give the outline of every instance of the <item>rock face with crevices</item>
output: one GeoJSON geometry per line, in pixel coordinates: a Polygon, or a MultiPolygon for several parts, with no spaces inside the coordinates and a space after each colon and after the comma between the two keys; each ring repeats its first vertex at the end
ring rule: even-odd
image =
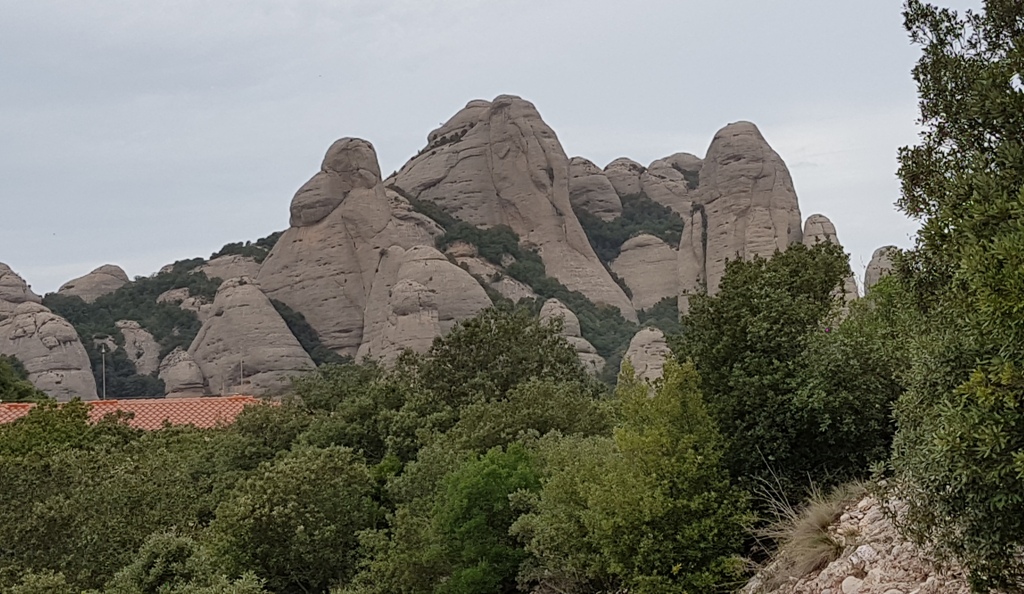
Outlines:
{"type": "Polygon", "coordinates": [[[659,238],[646,234],[641,234],[626,241],[621,247],[619,256],[610,263],[611,270],[624,281],[632,294],[632,303],[637,310],[650,308],[665,298],[677,296],[679,289],[677,273],[678,251],[659,238]]]}
{"type": "Polygon", "coordinates": [[[613,220],[622,214],[622,205],[618,194],[602,170],[592,162],[582,157],[573,157],[569,162],[569,195],[571,204],[574,208],[588,212],[605,221],[613,220]]]}
{"type": "Polygon", "coordinates": [[[629,361],[632,366],[637,377],[652,382],[663,376],[665,363],[671,352],[666,339],[662,331],[653,327],[644,327],[631,340],[622,361],[629,361]]]}
{"type": "Polygon", "coordinates": [[[560,300],[552,298],[545,302],[539,314],[539,318],[542,323],[547,323],[559,317],[563,323],[561,333],[564,338],[574,347],[581,362],[591,375],[597,375],[603,370],[606,363],[605,359],[599,355],[591,343],[582,337],[581,329],[578,317],[566,306],[560,300]]]}
{"type": "Polygon", "coordinates": [[[604,174],[620,197],[639,194],[642,190],[641,177],[645,169],[642,165],[630,159],[623,157],[614,160],[604,168],[604,174]]]}
{"type": "Polygon", "coordinates": [[[370,143],[361,139],[345,138],[334,143],[327,152],[320,171],[296,193],[291,206],[291,226],[277,242],[259,270],[258,282],[267,295],[302,313],[327,347],[342,355],[355,356],[363,342],[364,314],[372,286],[384,253],[391,247],[412,248],[419,245],[432,245],[442,230],[428,218],[413,211],[408,202],[396,193],[385,189],[381,181],[375,151],[370,143]]]}
{"type": "MultiPolygon", "coordinates": [[[[825,216],[821,214],[813,214],[805,221],[803,233],[803,243],[809,247],[825,242],[830,242],[841,247],[834,224],[825,216]]],[[[841,292],[844,302],[849,303],[859,297],[858,287],[851,271],[844,279],[842,286],[837,289],[837,293],[841,292]]]]}
{"type": "Polygon", "coordinates": [[[101,296],[112,293],[130,281],[124,270],[118,266],[107,264],[99,267],[85,275],[67,282],[58,289],[58,294],[78,296],[88,303],[92,303],[101,296]]]}
{"type": "Polygon", "coordinates": [[[364,340],[357,353],[357,359],[369,358],[391,364],[405,349],[423,353],[430,347],[435,337],[445,334],[458,322],[469,318],[492,304],[486,292],[469,273],[451,262],[435,248],[428,246],[417,246],[407,250],[396,246],[386,250],[374,278],[365,315],[365,324],[362,334],[364,340]]]}
{"type": "Polygon", "coordinates": [[[205,322],[209,317],[214,306],[201,296],[192,296],[188,288],[184,288],[171,289],[159,295],[156,299],[157,303],[168,303],[177,304],[180,309],[195,313],[200,323],[205,322]]]}
{"type": "Polygon", "coordinates": [[[769,146],[755,125],[749,122],[739,122],[728,125],[716,133],[701,167],[699,183],[690,216],[683,222],[688,226],[680,245],[680,311],[688,312],[688,295],[705,289],[710,295],[717,292],[728,260],[750,259],[756,256],[768,257],[802,240],[802,220],[791,176],[780,156],[769,146]]]}
{"type": "Polygon", "coordinates": [[[258,285],[246,277],[226,280],[219,288],[214,302],[212,315],[203,325],[187,351],[200,368],[209,391],[216,394],[226,393],[269,394],[279,393],[290,386],[290,378],[315,369],[315,365],[258,285]]]}
{"type": "Polygon", "coordinates": [[[138,322],[131,320],[122,320],[115,323],[124,338],[124,349],[128,358],[135,366],[137,374],[148,375],[157,371],[160,363],[160,346],[151,333],[144,329],[138,322]]]}
{"type": "Polygon", "coordinates": [[[652,162],[640,176],[641,187],[644,193],[654,201],[668,207],[681,216],[689,216],[697,187],[694,181],[698,179],[703,162],[700,158],[688,153],[677,153],[652,162]]]}
{"type": "Polygon", "coordinates": [[[942,571],[919,549],[899,535],[877,500],[871,497],[866,497],[845,510],[839,519],[827,528],[830,538],[841,545],[842,551],[835,560],[804,576],[794,576],[779,585],[770,585],[764,573],[756,577],[740,591],[744,594],[970,594],[962,572],[954,566],[942,571]]]}
{"type": "Polygon", "coordinates": [[[201,396],[207,394],[204,377],[202,371],[191,355],[184,349],[177,347],[160,362],[158,377],[165,383],[165,393],[167,398],[201,396]]]}
{"type": "Polygon", "coordinates": [[[0,315],[0,354],[16,357],[25,367],[30,382],[48,395],[59,401],[66,401],[76,398],[92,400],[97,398],[96,386],[88,356],[74,327],[68,322],[42,305],[33,301],[25,301],[10,308],[4,308],[8,313],[0,315]]]}
{"type": "Polygon", "coordinates": [[[893,255],[898,251],[898,247],[892,245],[880,247],[874,251],[865,271],[864,283],[865,293],[880,280],[891,273],[893,268],[893,255]]]}
{"type": "Polygon", "coordinates": [[[258,274],[261,265],[252,258],[236,254],[232,254],[215,258],[197,268],[196,271],[205,273],[207,277],[212,279],[217,278],[223,280],[246,276],[255,278],[258,274]]]}
{"type": "Polygon", "coordinates": [[[547,273],[570,289],[578,291],[595,303],[616,306],[628,320],[636,320],[636,314],[629,300],[598,259],[571,207],[569,195],[569,162],[555,134],[532,104],[518,97],[503,95],[492,101],[473,101],[428,137],[428,146],[399,170],[389,181],[413,197],[435,203],[449,214],[474,225],[488,227],[507,225],[518,234],[525,247],[537,249],[546,266],[547,273]]]}

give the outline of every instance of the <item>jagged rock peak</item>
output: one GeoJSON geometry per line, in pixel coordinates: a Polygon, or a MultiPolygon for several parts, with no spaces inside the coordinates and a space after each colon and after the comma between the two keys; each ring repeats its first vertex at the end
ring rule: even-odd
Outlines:
{"type": "Polygon", "coordinates": [[[659,238],[648,234],[641,234],[626,241],[621,247],[619,256],[609,264],[612,271],[624,281],[632,294],[632,303],[637,310],[650,308],[663,299],[677,295],[679,288],[677,269],[678,251],[659,238]]]}
{"type": "Polygon", "coordinates": [[[652,382],[663,377],[665,363],[671,352],[666,339],[662,331],[653,327],[644,327],[631,340],[623,358],[624,362],[628,360],[632,366],[637,377],[652,382]]]}
{"type": "Polygon", "coordinates": [[[292,226],[284,232],[260,267],[257,281],[269,297],[281,301],[302,314],[319,335],[323,344],[341,355],[355,356],[363,341],[364,311],[384,250],[395,246],[409,248],[419,245],[434,245],[436,237],[443,232],[432,220],[414,211],[406,199],[385,187],[379,179],[375,153],[369,143],[354,139],[343,139],[333,144],[321,170],[299,190],[292,204],[292,226]]]}
{"type": "Polygon", "coordinates": [[[93,302],[101,296],[112,293],[130,281],[129,277],[121,267],[114,265],[108,264],[99,267],[85,275],[69,281],[62,285],[58,290],[59,294],[78,296],[88,303],[93,302]]]}
{"type": "Polygon", "coordinates": [[[893,256],[900,250],[895,246],[890,245],[878,248],[873,253],[870,261],[866,268],[865,273],[864,284],[865,294],[880,280],[891,273],[893,266],[893,256]]]}
{"type": "Polygon", "coordinates": [[[689,294],[703,289],[698,283],[702,278],[710,295],[716,293],[724,272],[727,260],[752,258],[756,255],[766,257],[802,240],[802,220],[791,176],[782,159],[769,145],[755,125],[749,122],[736,122],[726,126],[716,133],[701,167],[699,185],[693,203],[700,208],[701,224],[706,226],[705,243],[699,247],[691,244],[698,239],[696,232],[684,235],[684,244],[689,236],[691,245],[681,245],[681,284],[680,309],[686,312],[689,294]],[[689,258],[692,253],[701,257],[704,262],[682,262],[683,257],[689,258]]]}
{"type": "Polygon", "coordinates": [[[622,212],[622,205],[618,194],[602,170],[592,162],[582,157],[572,157],[569,162],[569,183],[570,201],[573,207],[590,213],[605,221],[610,221],[620,216],[622,212]]]}
{"type": "Polygon", "coordinates": [[[319,172],[297,191],[292,201],[290,223],[291,227],[302,227],[314,224],[322,220],[339,206],[353,189],[370,189],[381,183],[381,175],[375,149],[370,142],[356,138],[342,138],[333,143],[326,153],[319,172]]]}
{"type": "Polygon", "coordinates": [[[645,172],[645,167],[633,160],[625,157],[621,157],[614,160],[604,167],[604,174],[612,185],[617,193],[620,197],[638,194],[641,190],[641,175],[645,172]]]}
{"type": "Polygon", "coordinates": [[[6,264],[0,262],[0,317],[4,309],[3,301],[12,306],[25,302],[42,303],[41,297],[33,292],[30,287],[21,276],[16,273],[6,264]]]}
{"type": "Polygon", "coordinates": [[[605,359],[599,355],[591,343],[582,337],[580,322],[577,316],[566,306],[560,300],[552,298],[547,300],[539,313],[539,320],[543,323],[549,323],[553,320],[561,318],[562,322],[562,335],[576,351],[581,362],[590,374],[597,375],[602,371],[606,363],[605,359]]]}
{"type": "Polygon", "coordinates": [[[630,302],[599,261],[572,210],[569,195],[569,166],[568,159],[553,130],[545,123],[532,103],[511,95],[501,95],[490,102],[474,101],[429,135],[427,147],[402,167],[389,182],[415,198],[432,202],[451,215],[471,224],[483,227],[506,225],[518,234],[522,243],[539,251],[549,275],[598,304],[607,304],[619,308],[627,319],[637,320],[630,302]]]}
{"type": "Polygon", "coordinates": [[[315,365],[268,299],[250,277],[224,280],[214,299],[212,316],[203,324],[188,351],[199,367],[212,393],[274,394],[290,386],[290,377],[315,369],[315,365]]]}
{"type": "MultiPolygon", "coordinates": [[[[809,247],[825,242],[829,242],[841,246],[835,226],[824,214],[813,214],[806,219],[803,230],[803,244],[809,247]]],[[[844,278],[842,288],[843,298],[846,303],[859,297],[859,292],[852,272],[844,278]]]]}

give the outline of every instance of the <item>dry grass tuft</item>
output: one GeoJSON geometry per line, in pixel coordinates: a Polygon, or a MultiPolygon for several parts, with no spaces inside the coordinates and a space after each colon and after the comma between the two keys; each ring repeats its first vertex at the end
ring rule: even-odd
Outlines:
{"type": "Polygon", "coordinates": [[[775,544],[775,550],[770,559],[759,571],[759,591],[768,591],[792,580],[801,578],[824,567],[838,558],[846,547],[850,545],[857,535],[848,533],[839,533],[832,528],[847,508],[864,497],[867,491],[866,486],[859,482],[840,486],[827,493],[813,487],[809,499],[799,507],[795,507],[779,497],[772,497],[768,490],[764,493],[771,504],[775,520],[766,527],[757,531],[757,537],[775,544]]]}

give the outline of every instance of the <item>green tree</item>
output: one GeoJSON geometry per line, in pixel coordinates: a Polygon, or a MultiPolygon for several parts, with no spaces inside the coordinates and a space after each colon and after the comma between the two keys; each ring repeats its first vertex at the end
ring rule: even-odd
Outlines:
{"type": "Polygon", "coordinates": [[[355,572],[357,557],[357,532],[374,526],[380,512],[372,497],[376,483],[364,462],[349,449],[337,447],[321,448],[303,447],[294,449],[262,465],[254,475],[240,483],[234,492],[218,506],[215,519],[210,528],[210,541],[214,555],[235,576],[251,571],[266,582],[268,589],[279,594],[325,592],[332,586],[345,583],[355,572]]]}
{"type": "Polygon", "coordinates": [[[749,261],[729,261],[718,295],[693,295],[689,315],[682,320],[684,330],[672,346],[681,360],[692,360],[700,374],[702,390],[712,415],[728,442],[725,462],[734,478],[752,487],[757,481],[781,479],[783,491],[794,500],[800,500],[809,477],[819,481],[828,475],[827,463],[836,462],[836,456],[823,457],[823,434],[819,421],[808,417],[804,401],[796,396],[802,382],[810,336],[829,327],[838,304],[832,292],[849,270],[846,256],[837,245],[823,243],[810,248],[796,244],[768,259],[757,257],[749,261]]]}
{"type": "Polygon", "coordinates": [[[722,464],[722,441],[702,402],[697,375],[692,366],[667,363],[664,377],[652,393],[649,384],[636,378],[628,365],[623,371],[616,394],[621,404],[621,418],[613,437],[546,439],[541,445],[542,489],[538,497],[520,497],[533,509],[518,520],[512,530],[523,539],[534,560],[521,575],[524,584],[542,584],[561,592],[598,592],[624,588],[637,593],[705,592],[736,585],[740,576],[739,552],[747,519],[744,496],[731,486],[722,464]]]}
{"type": "Polygon", "coordinates": [[[43,400],[47,398],[45,394],[34,387],[28,380],[28,375],[24,367],[18,359],[12,356],[0,355],[0,402],[30,402],[43,400]]]}
{"type": "Polygon", "coordinates": [[[912,72],[919,89],[922,131],[920,144],[900,149],[901,210],[922,222],[915,249],[902,257],[898,267],[899,282],[909,291],[922,322],[905,380],[907,390],[895,409],[898,425],[891,465],[895,494],[908,502],[903,528],[920,544],[928,543],[939,557],[957,559],[968,569],[973,590],[1024,591],[1024,376],[1024,323],[1020,315],[1024,294],[1024,94],[1019,87],[1024,65],[1024,9],[1015,0],[985,0],[982,11],[958,13],[916,0],[907,0],[904,10],[905,25],[912,41],[922,47],[922,56],[912,72]]]}

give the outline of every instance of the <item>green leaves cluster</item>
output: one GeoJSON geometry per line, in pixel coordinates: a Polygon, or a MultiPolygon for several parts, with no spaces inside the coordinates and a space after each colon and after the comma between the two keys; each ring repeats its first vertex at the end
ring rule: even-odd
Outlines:
{"type": "Polygon", "coordinates": [[[611,221],[605,221],[581,208],[573,209],[599,259],[606,264],[618,257],[622,246],[628,239],[641,234],[648,234],[658,237],[671,246],[679,246],[684,224],[679,215],[667,207],[652,200],[644,192],[621,197],[622,214],[611,221]]]}

